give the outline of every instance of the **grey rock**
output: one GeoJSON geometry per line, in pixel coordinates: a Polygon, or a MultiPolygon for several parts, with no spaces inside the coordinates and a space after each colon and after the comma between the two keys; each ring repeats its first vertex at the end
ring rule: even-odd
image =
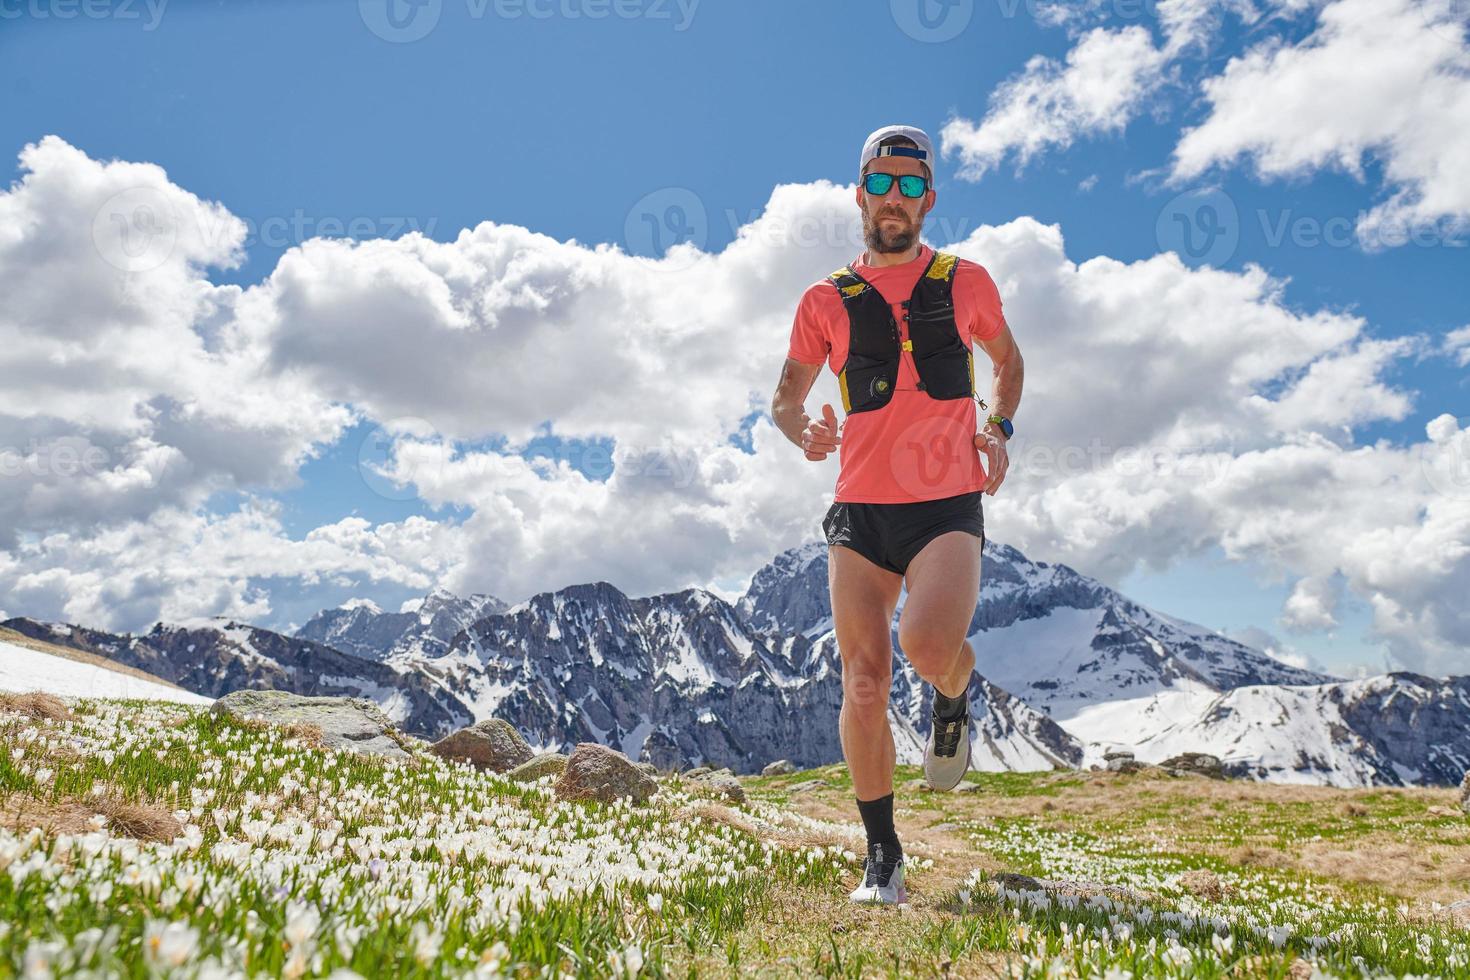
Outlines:
{"type": "Polygon", "coordinates": [[[534,754],[528,743],[509,722],[498,718],[489,718],[449,735],[435,743],[430,750],[446,760],[470,762],[478,769],[500,773],[508,771],[532,759],[534,754]]]}
{"type": "Polygon", "coordinates": [[[365,754],[407,759],[409,754],[390,733],[393,728],[392,723],[375,703],[363,698],[341,697],[308,697],[276,690],[240,690],[216,699],[211,711],[239,720],[258,718],[272,725],[308,724],[321,729],[323,745],[330,749],[345,749],[365,754]]]}
{"type": "Polygon", "coordinates": [[[1106,766],[1107,771],[1123,773],[1133,773],[1152,767],[1148,764],[1138,761],[1130,757],[1108,759],[1106,766]]]}
{"type": "Polygon", "coordinates": [[[1172,772],[1189,773],[1216,779],[1225,779],[1222,761],[1218,756],[1197,752],[1187,752],[1162,761],[1159,766],[1172,772]]]}
{"type": "Polygon", "coordinates": [[[683,773],[685,778],[694,779],[700,778],[708,774],[713,771],[710,767],[704,766],[698,766],[690,769],[683,773]]]}
{"type": "Polygon", "coordinates": [[[769,776],[784,775],[792,773],[796,771],[796,766],[788,760],[782,759],[770,763],[763,768],[761,772],[762,776],[769,776]]]}
{"type": "Polygon", "coordinates": [[[1135,753],[1131,750],[1115,748],[1105,751],[1103,756],[1104,762],[1116,759],[1131,759],[1135,758],[1135,753]]]}
{"type": "Polygon", "coordinates": [[[922,778],[917,778],[906,781],[902,784],[901,789],[907,792],[928,792],[932,791],[927,781],[922,778]]]}
{"type": "Polygon", "coordinates": [[[508,778],[520,781],[532,781],[546,775],[558,775],[565,770],[569,757],[559,753],[547,753],[535,756],[505,773],[508,778]]]}
{"type": "Polygon", "coordinates": [[[659,769],[652,762],[641,761],[634,764],[641,770],[655,777],[659,776],[659,769]]]}
{"type": "Polygon", "coordinates": [[[597,800],[605,803],[624,797],[630,797],[636,802],[642,803],[658,790],[658,782],[640,769],[622,753],[597,743],[579,742],[570,755],[565,768],[555,786],[556,798],[563,800],[597,800]]]}
{"type": "Polygon", "coordinates": [[[955,788],[954,792],[965,793],[973,793],[980,792],[982,788],[981,784],[975,781],[969,780],[962,780],[955,788]]]}
{"type": "Polygon", "coordinates": [[[814,778],[789,785],[785,789],[788,794],[811,792],[825,787],[829,784],[824,780],[819,778],[814,778]]]}
{"type": "Polygon", "coordinates": [[[714,790],[736,802],[745,802],[746,798],[744,787],[735,775],[726,770],[711,773],[699,779],[698,783],[703,786],[714,790]]]}
{"type": "Polygon", "coordinates": [[[1014,891],[1042,891],[1057,895],[1091,898],[1100,895],[1117,901],[1140,902],[1154,901],[1156,897],[1151,893],[1121,886],[1067,879],[1059,880],[1044,879],[1012,872],[1000,872],[992,875],[992,881],[1014,891]]]}

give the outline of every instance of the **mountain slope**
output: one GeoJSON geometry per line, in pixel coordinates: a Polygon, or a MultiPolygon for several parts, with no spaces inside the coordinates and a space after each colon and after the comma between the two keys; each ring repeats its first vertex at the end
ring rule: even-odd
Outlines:
{"type": "Polygon", "coordinates": [[[463,599],[441,588],[437,588],[399,613],[385,613],[369,601],[356,601],[335,609],[323,610],[294,633],[296,637],[316,642],[363,659],[386,660],[396,656],[442,656],[455,635],[483,616],[503,611],[507,604],[493,596],[478,594],[463,599]]]}
{"type": "Polygon", "coordinates": [[[24,635],[92,653],[141,670],[211,699],[237,689],[277,689],[305,695],[342,695],[367,697],[379,704],[393,721],[411,733],[429,737],[444,734],[473,720],[465,706],[421,676],[401,673],[386,665],[353,657],[325,646],[223,618],[191,620],[172,624],[157,623],[147,635],[112,634],[71,625],[50,624],[19,617],[0,624],[24,635]]]}

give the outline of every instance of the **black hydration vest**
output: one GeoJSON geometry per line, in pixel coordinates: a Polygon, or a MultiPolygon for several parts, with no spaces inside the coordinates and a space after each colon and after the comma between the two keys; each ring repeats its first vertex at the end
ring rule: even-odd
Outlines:
{"type": "Polygon", "coordinates": [[[917,387],[936,400],[970,397],[974,394],[973,354],[960,335],[955,318],[952,288],[958,257],[936,251],[917,283],[911,298],[903,303],[910,338],[902,343],[891,307],[879,291],[847,266],[828,276],[838,290],[849,318],[849,351],[838,379],[845,413],[882,409],[890,402],[898,374],[901,350],[910,351],[920,380],[917,387]]]}

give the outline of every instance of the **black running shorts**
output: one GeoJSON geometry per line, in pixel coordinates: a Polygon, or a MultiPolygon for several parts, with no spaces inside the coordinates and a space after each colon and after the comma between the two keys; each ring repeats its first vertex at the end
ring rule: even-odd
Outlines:
{"type": "Polygon", "coordinates": [[[977,491],[933,500],[908,503],[868,503],[834,502],[823,519],[823,527],[828,545],[848,547],[886,570],[902,575],[915,555],[933,538],[948,531],[961,530],[979,537],[984,545],[984,530],[982,506],[983,491],[977,491]]]}

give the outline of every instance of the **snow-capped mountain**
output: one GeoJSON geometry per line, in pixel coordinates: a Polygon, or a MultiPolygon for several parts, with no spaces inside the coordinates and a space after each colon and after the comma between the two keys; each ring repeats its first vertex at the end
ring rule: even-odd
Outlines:
{"type": "Polygon", "coordinates": [[[407,603],[398,614],[384,612],[370,600],[353,600],[335,609],[323,610],[295,632],[295,636],[322,644],[363,659],[386,660],[396,656],[438,656],[445,652],[455,635],[483,616],[503,611],[507,604],[493,596],[478,593],[463,599],[442,588],[436,588],[423,598],[407,603]]]}
{"type": "Polygon", "coordinates": [[[354,657],[326,646],[224,618],[190,620],[173,624],[158,623],[145,635],[114,634],[71,625],[45,623],[17,617],[0,624],[32,638],[93,653],[152,674],[192,692],[214,698],[238,689],[275,689],[306,695],[344,695],[366,697],[378,703],[389,717],[408,732],[432,739],[473,721],[468,709],[450,694],[416,674],[403,674],[387,665],[354,657]]]}
{"type": "MultiPolygon", "coordinates": [[[[836,722],[842,699],[841,666],[830,615],[826,544],[817,541],[782,553],[755,574],[745,594],[733,604],[699,588],[633,599],[604,581],[542,593],[511,607],[487,595],[460,599],[439,589],[400,613],[385,613],[364,599],[319,614],[293,638],[225,620],[159,625],[146,635],[121,637],[23,620],[5,624],[33,635],[104,654],[211,697],[239,687],[274,687],[306,693],[351,693],[373,698],[409,730],[431,737],[491,714],[506,719],[541,747],[566,749],[579,740],[598,741],[663,766],[708,763],[750,772],[779,757],[809,767],[841,759],[836,722]]],[[[1219,755],[1235,773],[1273,780],[1347,785],[1457,782],[1470,758],[1470,678],[1433,679],[1405,673],[1349,682],[1285,664],[1253,648],[1145,607],[1065,566],[1030,561],[1013,548],[987,541],[981,597],[968,636],[977,653],[978,683],[972,685],[976,769],[995,770],[1086,766],[1112,747],[1129,747],[1146,762],[1191,750],[1219,755]]],[[[921,760],[931,696],[898,649],[896,615],[890,717],[900,762],[921,760]]]]}

